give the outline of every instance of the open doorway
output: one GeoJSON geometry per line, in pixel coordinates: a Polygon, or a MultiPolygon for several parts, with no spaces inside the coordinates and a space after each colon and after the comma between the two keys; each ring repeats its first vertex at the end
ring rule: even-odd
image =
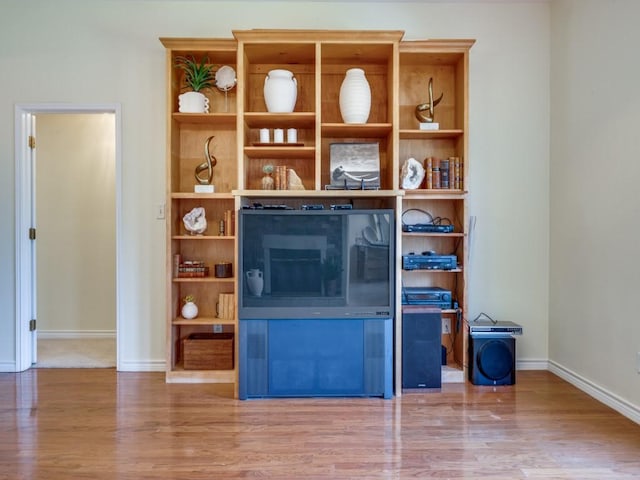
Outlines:
{"type": "Polygon", "coordinates": [[[87,368],[118,367],[118,322],[119,318],[118,291],[120,211],[120,108],[116,105],[82,106],[50,105],[16,105],[16,224],[17,232],[16,263],[17,273],[16,372],[33,367],[70,367],[87,368]],[[31,228],[35,228],[35,235],[21,235],[31,228]]]}
{"type": "Polygon", "coordinates": [[[36,368],[107,368],[116,366],[116,275],[115,190],[115,113],[42,113],[35,115],[36,135],[36,150],[35,213],[37,229],[36,272],[37,329],[38,335],[36,368]]]}

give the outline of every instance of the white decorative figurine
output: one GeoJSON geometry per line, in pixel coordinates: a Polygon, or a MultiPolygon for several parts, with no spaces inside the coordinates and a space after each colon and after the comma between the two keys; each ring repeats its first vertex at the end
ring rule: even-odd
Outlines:
{"type": "Polygon", "coordinates": [[[194,208],[183,217],[183,222],[186,230],[194,235],[199,235],[205,232],[207,228],[207,221],[205,217],[205,209],[201,207],[194,208]]]}
{"type": "Polygon", "coordinates": [[[288,169],[288,173],[287,188],[290,190],[306,190],[301,179],[293,169],[288,169]]]}
{"type": "Polygon", "coordinates": [[[424,167],[415,158],[408,158],[403,164],[401,172],[401,187],[404,189],[416,189],[420,187],[425,175],[424,167]]]}

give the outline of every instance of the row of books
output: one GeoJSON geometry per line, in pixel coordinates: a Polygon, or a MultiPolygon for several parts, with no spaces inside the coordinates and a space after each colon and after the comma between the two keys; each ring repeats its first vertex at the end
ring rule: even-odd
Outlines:
{"type": "Polygon", "coordinates": [[[274,190],[288,190],[288,179],[287,166],[285,165],[274,166],[274,190]]]}
{"type": "Polygon", "coordinates": [[[221,319],[227,319],[231,320],[235,318],[235,295],[232,293],[220,293],[219,296],[217,306],[217,317],[221,319]]]}
{"type": "Polygon", "coordinates": [[[429,189],[447,189],[462,190],[464,186],[463,183],[463,162],[461,157],[453,157],[446,158],[427,157],[423,164],[425,171],[425,177],[424,188],[429,189]]]}

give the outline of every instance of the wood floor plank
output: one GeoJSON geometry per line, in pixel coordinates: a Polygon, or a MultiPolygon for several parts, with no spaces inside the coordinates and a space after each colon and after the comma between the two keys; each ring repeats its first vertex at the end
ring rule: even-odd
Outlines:
{"type": "Polygon", "coordinates": [[[444,384],[441,391],[409,394],[390,400],[360,398],[235,400],[229,387],[209,384],[166,384],[162,373],[118,373],[111,369],[43,369],[14,374],[0,374],[0,479],[228,479],[253,478],[302,479],[481,479],[485,480],[552,479],[615,479],[640,478],[640,426],[548,372],[519,372],[517,385],[504,387],[479,387],[466,384],[444,384]]]}

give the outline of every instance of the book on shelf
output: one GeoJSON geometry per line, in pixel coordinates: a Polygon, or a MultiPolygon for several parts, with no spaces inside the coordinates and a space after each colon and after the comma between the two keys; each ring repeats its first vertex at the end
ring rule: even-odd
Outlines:
{"type": "Polygon", "coordinates": [[[433,157],[427,157],[426,161],[425,159],[424,165],[426,176],[426,188],[428,189],[432,189],[433,187],[433,157]]]}
{"type": "Polygon", "coordinates": [[[450,163],[449,159],[440,159],[440,188],[445,189],[449,189],[449,167],[450,163]]]}
{"type": "Polygon", "coordinates": [[[461,158],[453,156],[445,158],[430,157],[425,158],[423,164],[425,171],[425,189],[452,190],[463,190],[463,163],[461,158]]]}
{"type": "Polygon", "coordinates": [[[233,236],[235,233],[235,214],[233,210],[225,210],[223,219],[224,229],[224,236],[233,236]]]}

